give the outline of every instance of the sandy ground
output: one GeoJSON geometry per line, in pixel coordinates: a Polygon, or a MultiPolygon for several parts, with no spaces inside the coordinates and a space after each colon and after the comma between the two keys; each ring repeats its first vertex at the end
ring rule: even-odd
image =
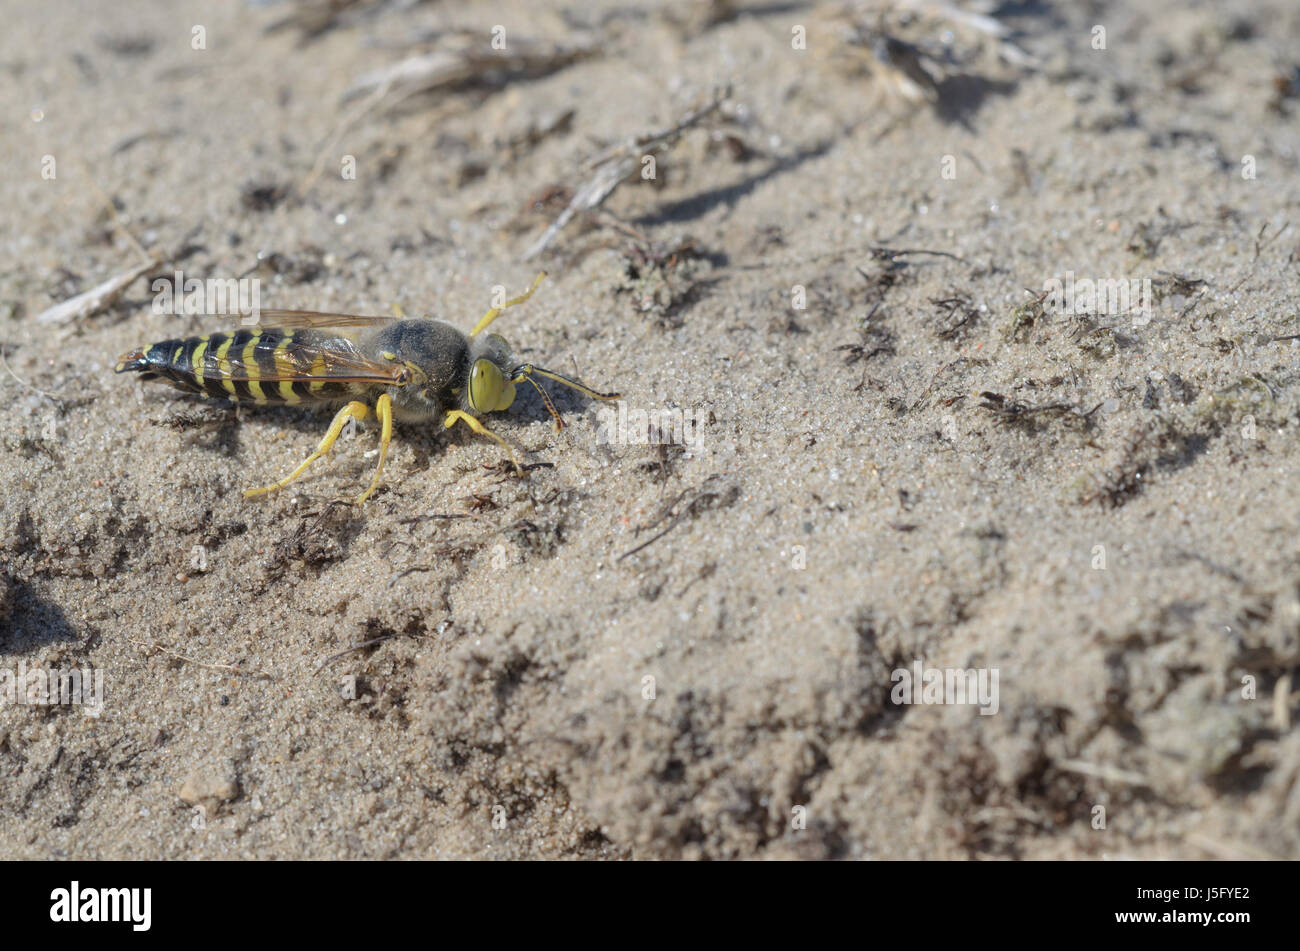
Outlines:
{"type": "Polygon", "coordinates": [[[11,2],[0,38],[2,165],[0,536],[0,670],[92,668],[104,678],[100,716],[71,705],[0,705],[0,857],[1068,858],[1300,856],[1300,747],[1292,676],[1300,664],[1299,329],[1300,271],[1300,8],[1290,1],[1007,4],[1004,39],[937,14],[855,14],[799,4],[364,4],[318,34],[288,4],[11,2]],[[682,411],[701,423],[693,445],[639,445],[637,425],[602,433],[600,405],[556,389],[570,428],[556,436],[535,393],[487,421],[538,467],[512,477],[499,446],[459,428],[399,427],[382,489],[360,510],[343,504],[371,478],[375,431],[350,436],[289,491],[248,501],[241,490],[277,479],[313,450],[329,418],[317,412],[208,404],[112,371],[117,355],[152,341],[229,328],[229,321],[155,312],[149,278],[179,269],[196,278],[258,277],[264,306],[441,316],[469,329],[499,286],[521,291],[542,267],[551,279],[494,326],[531,359],[623,393],[628,412],[682,411]],[[535,260],[523,254],[591,174],[586,158],[673,123],[728,82],[731,98],[590,213],[579,214],[535,260]],[[893,672],[919,665],[998,674],[997,712],[965,703],[895,704],[893,672]],[[433,93],[342,98],[364,74],[431,50],[473,66],[433,93]],[[160,262],[108,306],[42,324],[41,312],[141,262],[128,233],[160,262]],[[1146,287],[1146,311],[1038,297],[1066,276],[1146,287]],[[884,67],[870,29],[897,39],[884,67]],[[910,48],[924,72],[903,80],[910,48]]]}

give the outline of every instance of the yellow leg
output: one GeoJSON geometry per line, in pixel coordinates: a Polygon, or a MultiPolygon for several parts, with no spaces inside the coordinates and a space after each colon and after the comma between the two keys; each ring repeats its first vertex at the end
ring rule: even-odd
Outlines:
{"type": "Polygon", "coordinates": [[[488,310],[471,331],[470,337],[476,336],[490,324],[506,309],[527,301],[547,275],[543,272],[538,274],[533,283],[525,293],[513,299],[506,301],[501,307],[488,310]]]}
{"type": "Polygon", "coordinates": [[[376,401],[375,411],[381,426],[381,437],[379,462],[373,479],[369,487],[356,501],[356,505],[361,505],[376,489],[380,483],[392,432],[392,420],[391,399],[387,393],[382,393],[376,401]]]}
{"type": "Polygon", "coordinates": [[[349,403],[336,414],[326,434],[315,452],[291,474],[275,484],[261,488],[247,490],[243,493],[245,498],[256,497],[283,488],[301,476],[312,462],[327,454],[349,419],[365,420],[371,411],[364,403],[354,401],[349,403]]]}
{"type": "Polygon", "coordinates": [[[475,417],[463,411],[457,410],[449,410],[445,415],[444,426],[450,429],[458,420],[465,422],[474,432],[491,438],[500,444],[508,451],[517,472],[522,473],[522,469],[513,448],[502,438],[489,430],[475,417]]]}

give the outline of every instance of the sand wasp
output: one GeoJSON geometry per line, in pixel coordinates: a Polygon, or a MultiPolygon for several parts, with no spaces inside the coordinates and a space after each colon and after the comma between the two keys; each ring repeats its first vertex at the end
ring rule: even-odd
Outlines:
{"type": "Polygon", "coordinates": [[[373,412],[381,427],[379,462],[372,482],[355,503],[361,504],[379,487],[394,421],[427,422],[441,418],[445,428],[460,422],[506,447],[517,471],[521,471],[512,446],[484,426],[477,415],[506,410],[516,399],[516,384],[526,380],[537,389],[559,432],[565,424],[536,377],[550,379],[598,400],[618,400],[618,393],[602,393],[560,373],[516,360],[508,343],[499,334],[481,334],[505,309],[526,302],[546,276],[543,272],[523,294],[487,311],[468,335],[445,321],[288,310],[260,310],[258,327],[162,342],[123,355],[116,364],[116,372],[138,371],[146,379],[161,379],[186,392],[243,402],[289,404],[346,400],[315,452],[288,476],[269,486],[247,490],[244,497],[255,497],[284,487],[300,477],[312,463],[328,453],[349,420],[366,420],[373,412]],[[355,342],[345,331],[374,326],[355,342]],[[373,411],[365,400],[373,398],[373,411]]]}

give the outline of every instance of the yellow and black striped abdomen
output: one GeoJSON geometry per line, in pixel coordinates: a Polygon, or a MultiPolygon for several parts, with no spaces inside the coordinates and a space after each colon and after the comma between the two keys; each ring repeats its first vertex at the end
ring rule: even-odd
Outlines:
{"type": "Polygon", "coordinates": [[[315,367],[302,365],[303,344],[320,345],[314,332],[273,329],[242,329],[230,334],[220,333],[159,342],[142,351],[135,351],[123,357],[116,367],[117,372],[135,371],[142,373],[145,379],[162,379],[185,391],[231,400],[260,403],[295,403],[318,400],[338,400],[365,388],[351,383],[330,379],[324,359],[318,359],[320,373],[314,374],[315,367]],[[321,379],[303,379],[317,374],[321,379]]]}

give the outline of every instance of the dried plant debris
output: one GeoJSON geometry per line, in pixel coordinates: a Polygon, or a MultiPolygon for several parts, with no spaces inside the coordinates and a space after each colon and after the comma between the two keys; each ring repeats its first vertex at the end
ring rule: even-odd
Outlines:
{"type": "Polygon", "coordinates": [[[1002,335],[1007,341],[1021,343],[1028,342],[1035,328],[1041,325],[1047,315],[1046,302],[1049,292],[1036,293],[1026,288],[1026,293],[1030,295],[1030,299],[1013,309],[1008,320],[1002,328],[1002,335]]]}
{"type": "Polygon", "coordinates": [[[36,323],[56,325],[74,323],[94,315],[112,306],[137,279],[147,274],[159,265],[159,259],[152,257],[138,264],[120,272],[88,290],[43,311],[36,318],[36,323]]]}
{"type": "Polygon", "coordinates": [[[634,308],[640,313],[652,316],[661,326],[678,326],[682,323],[681,315],[687,306],[701,298],[718,279],[706,277],[713,265],[714,257],[705,252],[693,237],[683,236],[669,241],[633,240],[624,246],[623,251],[626,267],[626,278],[619,290],[631,296],[634,308]]]}
{"type": "Polygon", "coordinates": [[[979,394],[982,401],[977,407],[992,414],[1003,423],[1018,426],[1031,432],[1038,431],[1046,419],[1053,419],[1085,429],[1092,425],[1094,415],[1104,402],[1099,402],[1090,409],[1084,411],[1078,403],[1057,402],[1035,405],[1025,404],[999,393],[984,390],[979,394]]]}
{"type": "Polygon", "coordinates": [[[279,580],[294,564],[317,567],[345,558],[347,542],[359,531],[358,520],[353,518],[353,505],[341,500],[335,500],[325,504],[322,509],[303,514],[295,530],[276,544],[264,563],[268,581],[279,580]]]}
{"type": "MultiPolygon", "coordinates": [[[[511,558],[535,556],[549,558],[554,556],[566,539],[568,507],[579,497],[575,490],[552,490],[543,497],[529,488],[527,501],[517,496],[514,501],[525,503],[530,515],[496,522],[485,513],[515,507],[511,501],[499,499],[495,493],[473,493],[460,499],[465,505],[464,512],[431,512],[401,520],[413,537],[417,528],[427,522],[437,526],[460,524],[471,530],[450,539],[426,538],[417,543],[397,542],[437,561],[410,565],[393,576],[391,586],[412,573],[431,572],[448,563],[463,573],[474,556],[490,546],[493,564],[502,568],[500,559],[506,557],[506,549],[497,543],[503,539],[511,543],[511,558]]],[[[513,464],[505,459],[500,466],[482,466],[493,471],[513,471],[513,464]]],[[[554,467],[550,464],[536,464],[527,468],[535,470],[554,467]]]]}
{"type": "Polygon", "coordinates": [[[1251,424],[1255,426],[1275,429],[1290,425],[1296,417],[1296,409],[1292,402],[1283,402],[1278,387],[1261,374],[1257,373],[1241,377],[1228,386],[1213,393],[1194,415],[1205,420],[1217,431],[1229,426],[1251,424]]]}
{"type": "Polygon", "coordinates": [[[918,48],[887,34],[877,33],[869,39],[872,71],[885,88],[887,95],[915,104],[923,103],[934,104],[939,100],[939,87],[934,73],[926,65],[926,59],[918,48]]]}
{"type": "Polygon", "coordinates": [[[955,340],[968,334],[977,324],[981,309],[975,305],[969,298],[959,294],[953,294],[944,298],[931,298],[929,302],[937,308],[941,315],[941,326],[937,333],[938,338],[946,340],[955,340]]]}
{"type": "Polygon", "coordinates": [[[19,454],[26,459],[30,459],[37,455],[43,455],[53,462],[59,463],[59,457],[55,451],[55,447],[60,444],[56,441],[48,439],[39,434],[34,436],[24,433],[15,434],[6,433],[0,443],[6,451],[19,454]]]}
{"type": "Polygon", "coordinates": [[[938,0],[902,0],[898,2],[865,4],[857,3],[822,5],[815,14],[816,22],[827,27],[835,43],[826,59],[829,65],[851,74],[869,74],[887,98],[911,105],[941,106],[945,81],[952,75],[975,67],[979,59],[988,59],[991,52],[1000,61],[1019,67],[1036,66],[1036,60],[1013,41],[1014,30],[994,16],[971,12],[938,0]],[[933,38],[942,35],[951,38],[947,45],[937,43],[933,38]]]}
{"type": "Polygon", "coordinates": [[[293,29],[300,32],[300,46],[341,26],[352,26],[364,18],[376,16],[386,8],[394,9],[409,8],[426,0],[291,0],[289,13],[267,26],[265,32],[270,33],[293,29]]]}
{"type": "Polygon", "coordinates": [[[634,467],[634,471],[648,473],[652,475],[657,483],[663,484],[676,474],[676,462],[686,455],[687,450],[685,446],[673,444],[659,443],[651,447],[651,459],[641,462],[634,467]]]}
{"type": "Polygon", "coordinates": [[[844,361],[845,365],[852,365],[861,361],[869,361],[875,357],[892,355],[896,352],[892,343],[893,335],[886,328],[874,327],[863,332],[863,339],[860,343],[838,345],[833,350],[845,353],[844,361]]]}
{"type": "MultiPolygon", "coordinates": [[[[952,371],[957,371],[963,379],[976,368],[990,365],[990,360],[971,357],[960,357],[942,366],[936,371],[920,394],[907,411],[914,411],[925,405],[929,405],[931,396],[939,385],[941,380],[947,383],[952,371]]],[[[949,390],[949,395],[938,399],[938,404],[946,408],[961,403],[968,397],[966,393],[953,393],[949,390]]]]}
{"type": "Polygon", "coordinates": [[[1129,338],[1117,332],[1115,324],[1103,324],[1091,315],[1077,315],[1072,318],[1073,328],[1068,336],[1074,340],[1081,351],[1096,359],[1103,360],[1114,356],[1120,347],[1131,342],[1129,338]]]}
{"type": "Polygon", "coordinates": [[[1154,298],[1154,302],[1158,303],[1168,298],[1189,298],[1203,292],[1209,284],[1206,280],[1172,272],[1160,271],[1151,283],[1154,298]]]}
{"type": "Polygon", "coordinates": [[[897,7],[901,17],[899,22],[928,35],[942,35],[947,27],[952,27],[953,44],[960,48],[959,59],[965,60],[988,54],[1017,67],[1033,68],[1039,65],[1038,59],[1021,47],[1013,40],[1020,38],[1019,32],[998,18],[996,13],[987,14],[965,9],[947,0],[898,0],[897,7]]]}
{"type": "MultiPolygon", "coordinates": [[[[504,48],[494,48],[494,36],[471,30],[457,30],[438,36],[438,49],[409,57],[359,77],[343,96],[343,103],[359,100],[344,112],[318,151],[315,162],[295,191],[304,198],[320,179],[334,153],[334,147],[350,129],[377,109],[391,110],[413,98],[438,93],[491,93],[515,82],[540,78],[598,53],[603,48],[596,40],[584,37],[567,44],[555,44],[512,37],[504,48]]],[[[482,159],[468,159],[458,174],[463,182],[486,172],[482,159]]]]}
{"type": "Polygon", "coordinates": [[[398,62],[360,76],[344,95],[344,102],[371,96],[370,106],[389,109],[415,96],[439,92],[500,89],[514,82],[541,78],[599,53],[603,47],[594,38],[584,37],[562,44],[512,37],[504,49],[494,49],[490,37],[479,31],[464,30],[440,38],[439,48],[403,59],[398,62]]]}
{"type": "MultiPolygon", "coordinates": [[[[842,344],[832,348],[836,351],[843,352],[845,365],[852,365],[859,362],[868,363],[874,358],[891,356],[896,353],[895,342],[896,336],[879,315],[883,301],[883,297],[876,300],[870,311],[859,322],[859,341],[855,343],[842,344]]],[[[853,387],[854,391],[860,391],[867,382],[866,369],[864,365],[863,376],[857,385],[853,387]]]]}
{"type": "Polygon", "coordinates": [[[513,164],[534,151],[539,144],[552,137],[567,135],[572,129],[576,109],[566,108],[528,116],[527,123],[521,128],[509,130],[506,134],[494,140],[491,147],[492,155],[509,164],[513,164]]]}
{"type": "Polygon", "coordinates": [[[687,518],[694,518],[706,510],[727,508],[740,497],[740,487],[719,475],[712,475],[697,489],[683,491],[662,507],[658,515],[645,524],[637,527],[636,534],[653,529],[667,521],[667,525],[648,539],[625,552],[618,557],[619,562],[646,549],[668,534],[687,518]]]}
{"type": "Polygon", "coordinates": [[[590,173],[585,183],[575,188],[573,195],[567,206],[556,219],[533,243],[524,253],[523,260],[532,259],[545,250],[575,215],[597,209],[625,181],[641,173],[645,157],[652,157],[672,147],[685,132],[715,114],[730,97],[730,87],[724,87],[715,91],[708,101],[691,109],[670,128],[627,139],[622,145],[607,149],[584,163],[583,170],[590,173]]]}
{"type": "Polygon", "coordinates": [[[687,2],[670,5],[659,12],[663,19],[678,31],[683,40],[689,40],[714,27],[733,20],[743,12],[760,12],[756,10],[745,11],[738,0],[687,0],[687,2]]]}
{"type": "Polygon", "coordinates": [[[544,558],[552,558],[565,540],[566,527],[564,517],[546,519],[518,519],[503,528],[500,533],[513,543],[519,551],[544,558]]]}

